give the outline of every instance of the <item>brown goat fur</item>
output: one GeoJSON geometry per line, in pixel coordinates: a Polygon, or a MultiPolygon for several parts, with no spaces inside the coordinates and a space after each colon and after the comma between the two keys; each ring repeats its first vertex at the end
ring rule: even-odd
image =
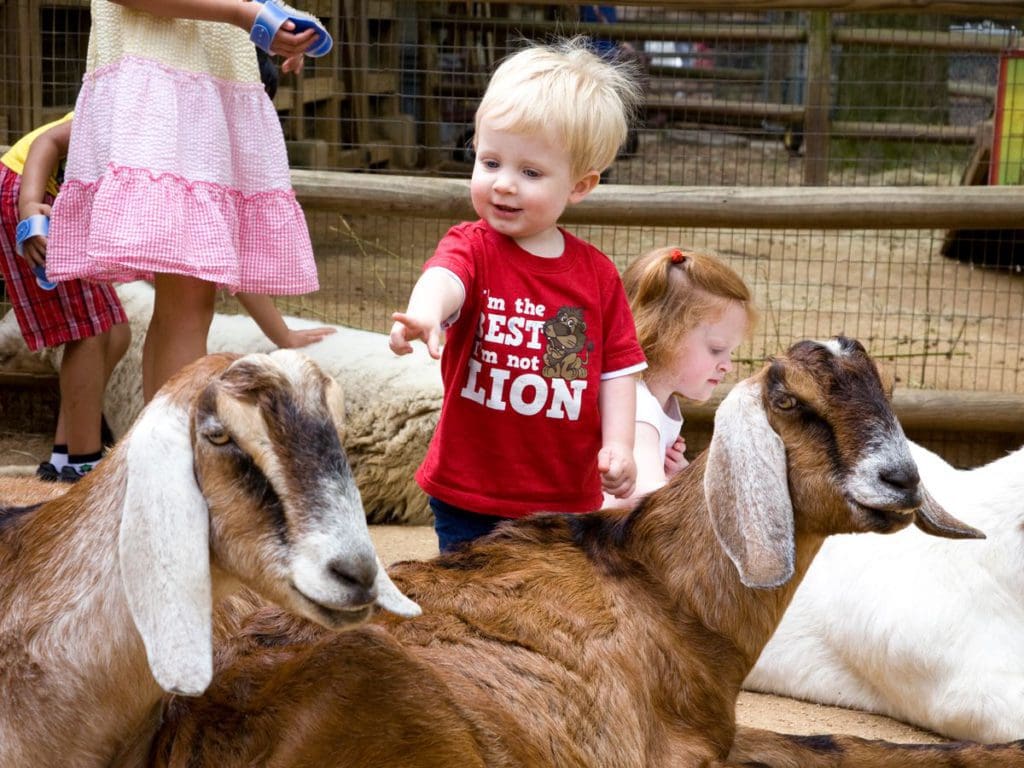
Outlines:
{"type": "Polygon", "coordinates": [[[69,490],[70,484],[43,481],[34,477],[20,476],[0,477],[0,508],[39,504],[61,496],[69,490]]]}
{"type": "Polygon", "coordinates": [[[199,692],[207,686],[212,667],[213,604],[247,584],[263,597],[336,629],[365,621],[378,605],[406,610],[409,606],[378,567],[361,504],[341,448],[338,386],[310,361],[290,350],[267,355],[211,356],[194,363],[169,382],[107,458],[63,495],[34,506],[0,509],[0,768],[65,765],[79,767],[139,764],[156,723],[165,690],[199,692]]]}
{"type": "MultiPolygon", "coordinates": [[[[339,636],[267,608],[240,620],[238,637],[218,649],[216,682],[201,699],[171,699],[152,750],[153,765],[200,768],[332,766],[430,768],[457,766],[591,768],[717,767],[762,764],[758,743],[734,763],[735,705],[740,688],[826,534],[835,531],[894,531],[911,524],[957,538],[979,534],[949,517],[925,496],[875,367],[857,342],[841,339],[821,344],[806,341],[735,389],[719,410],[712,446],[685,470],[631,511],[605,510],[585,515],[538,515],[502,525],[491,535],[436,561],[399,563],[390,571],[397,584],[424,608],[422,617],[401,623],[387,617],[339,636]]],[[[766,751],[764,765],[775,765],[780,753],[766,751]]],[[[976,763],[933,762],[937,767],[976,763]]],[[[880,761],[869,765],[919,765],[880,761]]]]}

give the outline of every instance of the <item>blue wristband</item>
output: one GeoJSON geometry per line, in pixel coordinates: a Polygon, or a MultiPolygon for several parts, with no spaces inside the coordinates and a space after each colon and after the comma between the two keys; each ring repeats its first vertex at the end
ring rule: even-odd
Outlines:
{"type": "Polygon", "coordinates": [[[18,255],[23,255],[23,243],[31,237],[38,236],[48,237],[49,229],[49,217],[43,214],[35,214],[20,221],[16,228],[16,251],[18,255]]]}
{"type": "Polygon", "coordinates": [[[274,37],[285,21],[290,20],[294,23],[293,34],[298,34],[308,29],[316,29],[317,35],[312,45],[305,51],[305,55],[316,58],[327,54],[333,46],[333,40],[321,22],[315,16],[291,7],[280,0],[255,0],[262,5],[250,31],[250,40],[257,46],[269,54],[274,37]]]}

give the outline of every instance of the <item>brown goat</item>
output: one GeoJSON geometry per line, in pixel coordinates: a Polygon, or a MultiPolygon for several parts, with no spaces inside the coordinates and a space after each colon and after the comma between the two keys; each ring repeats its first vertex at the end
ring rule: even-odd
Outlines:
{"type": "MultiPolygon", "coordinates": [[[[762,759],[753,733],[741,762],[732,762],[736,700],[742,684],[826,535],[842,532],[892,532],[914,523],[927,532],[956,538],[982,535],[948,516],[924,492],[875,366],[857,341],[838,339],[823,343],[801,341],[755,376],[737,385],[719,408],[711,447],[689,467],[631,511],[606,510],[586,515],[540,515],[507,524],[459,552],[424,563],[402,563],[391,568],[392,577],[425,609],[421,618],[401,623],[387,618],[338,636],[272,610],[257,611],[240,624],[240,637],[220,649],[215,683],[202,699],[170,701],[152,752],[153,764],[198,768],[317,766],[429,768],[471,767],[644,768],[739,765],[762,759]]],[[[869,763],[873,765],[975,765],[948,761],[943,746],[913,748],[921,762],[869,763]]]]}
{"type": "Polygon", "coordinates": [[[0,767],[129,765],[142,762],[135,747],[148,745],[165,690],[198,695],[208,686],[212,670],[213,606],[245,584],[264,598],[328,627],[342,628],[365,622],[379,605],[411,616],[418,609],[398,593],[377,562],[358,493],[339,441],[342,414],[340,387],[307,358],[289,350],[266,355],[210,356],[185,369],[162,390],[111,454],[92,472],[62,495],[41,505],[0,510],[0,767]]]}

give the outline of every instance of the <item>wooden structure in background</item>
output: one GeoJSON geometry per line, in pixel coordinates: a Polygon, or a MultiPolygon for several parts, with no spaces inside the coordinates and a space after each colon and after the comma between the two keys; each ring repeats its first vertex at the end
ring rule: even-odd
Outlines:
{"type": "MultiPolygon", "coordinates": [[[[490,72],[514,38],[576,33],[609,36],[609,25],[576,21],[576,6],[535,6],[509,2],[443,3],[408,0],[305,0],[299,5],[321,17],[338,43],[327,57],[309,61],[301,76],[283,75],[276,101],[295,167],[316,168],[437,169],[466,158],[460,147],[490,72]]],[[[777,71],[761,98],[738,98],[708,93],[711,83],[764,81],[759,70],[713,66],[653,67],[647,113],[680,126],[756,132],[768,124],[798,133],[804,142],[804,184],[825,184],[830,136],[896,141],[970,143],[974,137],[974,126],[834,122],[829,116],[832,100],[831,51],[834,46],[880,46],[953,52],[992,53],[1021,44],[1016,28],[978,34],[965,30],[926,32],[833,26],[831,13],[893,10],[1000,18],[1024,18],[1024,2],[1014,0],[916,0],[910,7],[897,0],[671,0],[654,7],[638,2],[619,2],[622,19],[613,26],[615,39],[626,42],[714,40],[727,45],[772,45],[806,52],[808,64],[802,97],[782,99],[777,71]],[[664,10],[714,12],[719,19],[731,15],[729,23],[708,24],[695,15],[689,23],[665,24],[664,10]],[[807,10],[808,23],[755,23],[758,13],[785,10],[807,10]]],[[[4,69],[0,142],[7,142],[71,109],[87,44],[88,0],[6,0],[0,7],[4,69]]],[[[989,92],[969,83],[952,83],[958,94],[987,99],[989,92]]]]}
{"type": "MultiPolygon", "coordinates": [[[[1017,29],[929,31],[833,26],[832,11],[852,13],[885,10],[938,12],[939,5],[952,11],[952,3],[915,4],[912,8],[878,2],[725,2],[709,7],[707,3],[678,0],[651,6],[631,2],[619,3],[621,19],[612,25],[582,22],[573,17],[577,6],[525,6],[503,2],[459,5],[424,4],[421,8],[421,39],[431,42],[424,50],[423,69],[428,72],[423,128],[428,167],[441,170],[460,155],[460,142],[486,85],[488,73],[513,40],[524,36],[541,39],[555,35],[582,34],[627,44],[639,51],[645,42],[678,42],[713,41],[711,49],[698,54],[678,54],[692,62],[677,67],[655,65],[648,68],[647,122],[666,121],[678,127],[759,133],[769,124],[799,134],[804,143],[803,180],[808,186],[827,184],[830,142],[834,138],[922,143],[971,144],[976,126],[896,122],[838,121],[831,117],[836,96],[832,65],[835,47],[885,46],[893,49],[994,54],[1022,43],[1017,29]],[[715,59],[714,45],[778,46],[780,50],[804,50],[807,62],[802,98],[782,101],[779,85],[787,73],[776,72],[769,83],[760,69],[719,66],[715,59]],[[756,23],[757,16],[742,13],[797,9],[807,10],[806,21],[783,23],[756,23]],[[765,86],[767,98],[735,97],[713,93],[726,83],[765,86]],[[713,12],[718,20],[664,22],[665,10],[713,12]]],[[[999,18],[1024,16],[1024,3],[958,3],[962,13],[999,18]]],[[[952,82],[949,91],[962,98],[991,99],[993,88],[981,84],[952,82]]]]}
{"type": "Polygon", "coordinates": [[[0,40],[5,73],[0,86],[4,89],[2,107],[0,111],[0,143],[8,144],[33,128],[60,117],[72,109],[78,88],[65,85],[80,82],[83,73],[89,26],[89,0],[8,0],[0,5],[0,22],[5,36],[0,40]]]}
{"type": "MultiPolygon", "coordinates": [[[[305,0],[298,5],[321,18],[337,43],[326,57],[308,60],[301,75],[282,75],[274,103],[279,112],[293,166],[310,168],[367,167],[388,164],[402,168],[416,163],[408,148],[414,146],[412,120],[400,116],[398,109],[398,61],[394,59],[397,16],[392,0],[305,0]]],[[[3,91],[0,109],[0,144],[10,144],[31,129],[62,116],[73,108],[84,69],[89,29],[89,0],[7,0],[0,4],[0,55],[4,62],[3,91]]]]}

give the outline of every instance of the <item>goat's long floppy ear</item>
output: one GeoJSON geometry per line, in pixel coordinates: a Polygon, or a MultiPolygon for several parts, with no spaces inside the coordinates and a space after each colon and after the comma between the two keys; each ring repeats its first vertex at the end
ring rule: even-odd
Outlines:
{"type": "Polygon", "coordinates": [[[119,539],[119,557],[123,583],[132,617],[145,645],[152,675],[165,691],[187,695],[200,695],[208,686],[212,676],[211,593],[208,508],[195,478],[188,410],[159,396],[142,414],[127,438],[125,461],[126,484],[119,539]]]}
{"type": "Polygon", "coordinates": [[[770,426],[763,406],[761,386],[757,382],[745,381],[737,384],[717,409],[705,473],[705,494],[716,536],[739,572],[742,582],[750,587],[771,588],[785,583],[792,577],[795,565],[795,548],[793,514],[788,488],[785,448],[780,437],[770,426]]]}

